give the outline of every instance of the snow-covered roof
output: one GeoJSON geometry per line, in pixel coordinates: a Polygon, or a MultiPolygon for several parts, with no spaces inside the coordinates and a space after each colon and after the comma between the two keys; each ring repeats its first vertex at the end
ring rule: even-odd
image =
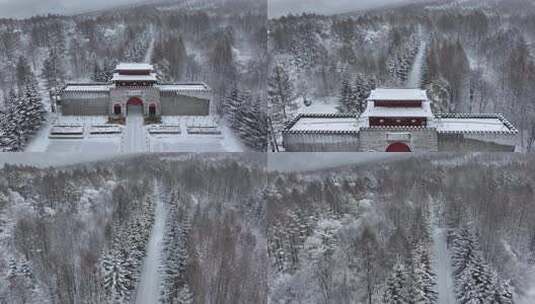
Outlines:
{"type": "Polygon", "coordinates": [[[183,83],[181,84],[159,84],[158,87],[159,87],[161,91],[209,91],[210,89],[206,84],[202,83],[183,83]]]}
{"type": "Polygon", "coordinates": [[[153,65],[144,63],[120,63],[116,66],[116,70],[122,70],[141,71],[148,71],[146,70],[152,71],[154,70],[153,65]]]}
{"type": "MultiPolygon", "coordinates": [[[[457,113],[452,113],[448,114],[438,114],[436,119],[430,122],[429,127],[436,128],[438,133],[447,134],[486,134],[509,135],[515,135],[519,132],[511,123],[500,114],[479,114],[457,113]]],[[[353,134],[357,133],[362,129],[367,129],[366,125],[357,119],[356,115],[344,114],[300,114],[289,123],[284,130],[284,133],[299,134],[353,134]]],[[[398,127],[402,129],[426,128],[424,127],[398,127]]],[[[395,127],[384,126],[387,128],[399,128],[395,127]]],[[[423,104],[429,105],[429,102],[423,104]]],[[[407,108],[412,110],[413,108],[407,108]]]]}
{"type": "Polygon", "coordinates": [[[418,89],[377,89],[373,90],[367,100],[374,100],[397,101],[411,101],[415,100],[424,101],[428,99],[427,96],[426,91],[418,89]]]}
{"type": "Polygon", "coordinates": [[[463,133],[490,133],[499,134],[497,133],[517,134],[518,130],[500,114],[464,114],[460,113],[458,114],[444,114],[438,115],[436,122],[437,132],[442,133],[460,134],[463,133]]]}
{"type": "Polygon", "coordinates": [[[95,84],[67,84],[63,91],[66,92],[108,92],[110,88],[110,84],[102,84],[99,83],[95,84]]]}
{"type": "Polygon", "coordinates": [[[421,117],[434,118],[429,102],[423,102],[421,107],[388,107],[376,106],[373,102],[369,101],[367,107],[360,117],[421,117]]]}
{"type": "Polygon", "coordinates": [[[356,133],[359,129],[357,125],[357,118],[355,115],[339,114],[302,114],[298,116],[286,127],[285,132],[296,133],[329,133],[333,134],[346,133],[356,133]]]}
{"type": "Polygon", "coordinates": [[[150,75],[123,75],[118,73],[114,73],[113,76],[112,81],[151,81],[156,82],[157,78],[155,73],[151,73],[150,75]]]}

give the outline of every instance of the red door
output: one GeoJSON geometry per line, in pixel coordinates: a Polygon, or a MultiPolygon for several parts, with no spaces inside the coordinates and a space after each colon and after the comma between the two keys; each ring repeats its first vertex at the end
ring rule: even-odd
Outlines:
{"type": "Polygon", "coordinates": [[[386,152],[411,152],[410,147],[403,143],[398,142],[390,144],[388,147],[387,146],[386,152]]]}
{"type": "Polygon", "coordinates": [[[133,97],[128,100],[127,105],[142,105],[143,103],[143,102],[140,98],[136,97],[133,97]]]}

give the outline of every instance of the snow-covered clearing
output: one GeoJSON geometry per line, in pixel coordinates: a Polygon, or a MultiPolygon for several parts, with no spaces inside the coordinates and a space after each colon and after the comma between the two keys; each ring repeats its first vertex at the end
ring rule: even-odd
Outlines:
{"type": "MultiPolygon", "coordinates": [[[[407,81],[407,88],[416,88],[420,87],[422,78],[423,66],[425,58],[426,48],[426,40],[422,39],[416,56],[407,81]]],[[[419,36],[422,37],[422,31],[420,26],[419,32],[419,36]]]]}
{"type": "Polygon", "coordinates": [[[161,255],[165,230],[166,212],[165,206],[160,197],[160,189],[157,181],[155,181],[154,191],[155,215],[155,219],[151,233],[143,266],[140,282],[136,291],[136,303],[138,304],[157,303],[159,298],[160,276],[159,270],[161,261],[161,255]]]}
{"type": "Polygon", "coordinates": [[[432,219],[433,255],[433,270],[437,276],[437,280],[438,304],[455,304],[456,300],[451,266],[450,253],[447,244],[447,229],[440,224],[439,216],[433,211],[432,214],[432,219]]]}
{"type": "Polygon", "coordinates": [[[306,97],[311,103],[309,107],[304,104],[304,98],[301,96],[294,101],[297,103],[298,107],[296,114],[303,113],[338,113],[337,107],[341,105],[338,100],[340,98],[336,96],[320,97],[306,97]]]}
{"type": "Polygon", "coordinates": [[[28,143],[25,149],[25,152],[42,152],[46,151],[49,144],[49,140],[48,136],[52,127],[52,123],[51,122],[57,120],[53,113],[49,113],[46,118],[41,128],[35,135],[28,143]]]}

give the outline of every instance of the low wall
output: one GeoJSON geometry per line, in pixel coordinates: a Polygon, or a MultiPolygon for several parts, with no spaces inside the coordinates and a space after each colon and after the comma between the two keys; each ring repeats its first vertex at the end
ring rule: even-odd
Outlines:
{"type": "Polygon", "coordinates": [[[462,134],[439,134],[438,139],[438,146],[440,151],[449,152],[476,152],[480,151],[491,152],[515,152],[515,141],[516,139],[514,135],[484,134],[477,135],[473,134],[468,135],[462,134]]]}
{"type": "Polygon", "coordinates": [[[93,97],[89,97],[77,96],[75,97],[63,96],[61,103],[61,109],[62,115],[100,115],[109,115],[109,106],[110,98],[107,96],[93,97]]]}
{"type": "Polygon", "coordinates": [[[196,97],[192,96],[178,95],[170,96],[166,94],[160,98],[161,114],[164,115],[174,115],[197,116],[205,116],[210,115],[210,100],[196,97]]]}
{"type": "Polygon", "coordinates": [[[333,134],[299,133],[285,132],[283,135],[283,146],[287,152],[359,152],[359,137],[357,132],[342,134],[333,134]]]}

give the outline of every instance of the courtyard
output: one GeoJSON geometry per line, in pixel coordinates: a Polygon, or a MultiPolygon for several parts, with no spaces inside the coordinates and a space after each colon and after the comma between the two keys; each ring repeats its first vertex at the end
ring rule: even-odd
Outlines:
{"type": "Polygon", "coordinates": [[[49,118],[48,122],[35,137],[25,149],[29,152],[47,152],[116,153],[169,152],[240,152],[244,150],[243,146],[230,129],[221,122],[216,116],[162,116],[159,124],[144,124],[143,118],[140,113],[131,113],[127,118],[125,124],[117,124],[109,123],[108,116],[64,116],[60,115],[49,118]]]}

